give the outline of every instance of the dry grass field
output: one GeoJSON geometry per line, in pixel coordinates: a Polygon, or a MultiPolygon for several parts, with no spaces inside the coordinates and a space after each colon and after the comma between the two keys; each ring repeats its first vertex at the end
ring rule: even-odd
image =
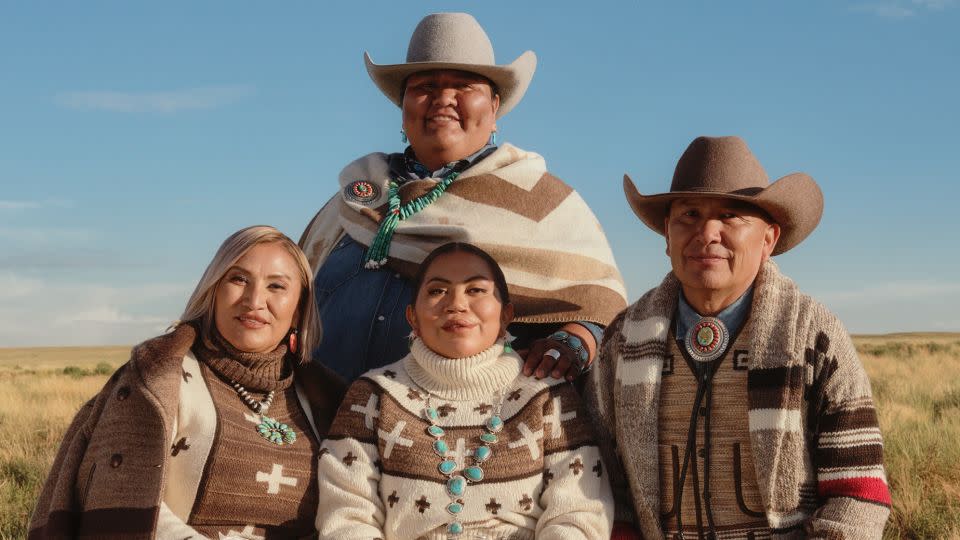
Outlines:
{"type": "MultiPolygon", "coordinates": [[[[863,336],[854,338],[872,382],[884,434],[887,469],[895,506],[884,537],[889,538],[960,539],[960,334],[898,334],[879,336],[863,336]]],[[[129,349],[122,347],[98,348],[0,349],[0,424],[4,438],[0,442],[0,540],[25,538],[30,511],[65,428],[80,404],[97,392],[112,371],[126,360],[129,349]]]]}

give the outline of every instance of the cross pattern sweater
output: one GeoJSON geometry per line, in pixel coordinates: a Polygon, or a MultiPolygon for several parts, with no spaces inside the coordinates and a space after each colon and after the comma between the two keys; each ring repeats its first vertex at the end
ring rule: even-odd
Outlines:
{"type": "MultiPolygon", "coordinates": [[[[262,438],[256,429],[261,420],[238,396],[236,391],[206,363],[191,362],[189,357],[184,360],[179,413],[172,437],[170,464],[164,501],[178,519],[170,519],[163,511],[158,524],[158,536],[162,538],[220,538],[220,534],[261,540],[275,538],[298,538],[313,535],[316,506],[316,456],[319,444],[308,417],[302,407],[290,376],[273,383],[275,394],[267,415],[291,427],[297,435],[296,442],[279,446],[262,438]],[[192,527],[197,534],[183,528],[178,520],[192,527]]],[[[250,373],[247,377],[240,378],[258,400],[263,397],[264,389],[252,386],[250,373]]]]}
{"type": "MultiPolygon", "coordinates": [[[[182,324],[172,332],[141,344],[133,349],[130,361],[119,368],[98,394],[80,409],[67,431],[39,498],[30,525],[29,539],[60,538],[136,539],[168,538],[166,526],[179,519],[174,511],[184,508],[189,512],[196,492],[186,493],[183,506],[164,504],[171,491],[185,489],[183,476],[174,471],[176,464],[198,458],[197,480],[209,454],[202,451],[201,439],[183,435],[172,441],[171,433],[185,433],[187,420],[180,407],[185,387],[202,389],[209,406],[213,407],[212,400],[203,383],[199,365],[190,350],[197,337],[191,324],[182,324]]],[[[307,371],[297,370],[295,385],[301,389],[318,431],[324,435],[343,391],[342,382],[328,371],[319,370],[307,371]]],[[[250,537],[264,536],[263,531],[245,527],[228,529],[250,537]]],[[[298,436],[303,437],[309,426],[298,424],[298,436]]],[[[264,491],[265,481],[257,484],[255,476],[251,482],[264,491]]],[[[311,472],[297,483],[303,485],[312,476],[311,472]]],[[[272,466],[266,472],[270,478],[281,479],[272,473],[272,466]]],[[[215,437],[208,432],[206,437],[208,446],[215,437]]],[[[290,518],[295,519],[298,509],[290,509],[290,518]]],[[[175,537],[181,539],[195,533],[189,532],[175,537]]],[[[275,516],[276,521],[287,521],[283,516],[275,516]]],[[[283,476],[291,476],[285,468],[283,476]]]]}
{"type": "Polygon", "coordinates": [[[554,379],[540,380],[520,376],[521,359],[498,344],[476,356],[453,360],[438,356],[416,339],[411,353],[399,362],[369,372],[350,387],[320,452],[320,507],[316,522],[321,539],[446,539],[446,525],[453,520],[447,510],[446,477],[437,470],[441,460],[433,449],[434,438],[425,432],[428,424],[423,415],[429,392],[432,407],[439,411],[439,422],[460,469],[474,463],[470,456],[502,396],[501,416],[505,423],[490,459],[482,464],[484,479],[467,487],[460,516],[467,537],[480,530],[490,538],[592,539],[609,537],[613,514],[612,496],[591,428],[573,386],[554,379]]]}

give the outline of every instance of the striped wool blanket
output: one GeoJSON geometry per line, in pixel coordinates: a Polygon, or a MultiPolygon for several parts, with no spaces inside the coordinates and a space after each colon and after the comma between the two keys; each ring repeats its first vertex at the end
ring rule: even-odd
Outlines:
{"type": "MultiPolygon", "coordinates": [[[[603,230],[589,207],[575,190],[548,172],[543,157],[505,143],[490,155],[463,172],[437,200],[400,222],[390,244],[388,266],[409,278],[428,253],[443,243],[454,241],[471,242],[491,254],[503,268],[515,306],[517,322],[542,323],[584,320],[605,324],[627,305],[625,288],[603,230]]],[[[368,247],[376,235],[387,204],[390,176],[387,154],[373,153],[352,162],[339,174],[340,191],[319,212],[308,227],[300,242],[315,270],[344,233],[368,247]]],[[[401,186],[399,196],[404,204],[428,193],[440,179],[408,181],[401,186]]]]}
{"type": "MultiPolygon", "coordinates": [[[[776,538],[879,538],[889,512],[890,498],[882,460],[882,442],[868,380],[849,336],[838,319],[826,308],[800,292],[792,280],[781,274],[772,260],[763,264],[757,277],[751,314],[746,323],[750,331],[747,394],[750,437],[758,485],[770,528],[776,538]],[[815,490],[817,497],[800,497],[815,490]]],[[[617,520],[632,519],[645,537],[662,537],[659,508],[658,418],[661,376],[668,349],[669,328],[677,306],[680,283],[671,272],[662,283],[620,314],[607,329],[599,361],[589,378],[586,404],[596,419],[605,460],[626,474],[611,474],[618,504],[617,520]]]]}

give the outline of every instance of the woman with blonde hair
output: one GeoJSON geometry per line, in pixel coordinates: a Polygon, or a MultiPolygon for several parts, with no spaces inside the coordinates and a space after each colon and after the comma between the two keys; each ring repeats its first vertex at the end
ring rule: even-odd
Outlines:
{"type": "Polygon", "coordinates": [[[41,495],[30,526],[30,538],[74,537],[159,538],[292,538],[313,536],[317,501],[317,452],[343,394],[343,382],[329,371],[300,369],[320,338],[319,320],[312,297],[311,268],[297,245],[272,226],[252,226],[236,232],[222,243],[190,298],[182,316],[170,332],[134,347],[130,360],[115,373],[99,393],[80,409],[66,434],[41,495]]]}

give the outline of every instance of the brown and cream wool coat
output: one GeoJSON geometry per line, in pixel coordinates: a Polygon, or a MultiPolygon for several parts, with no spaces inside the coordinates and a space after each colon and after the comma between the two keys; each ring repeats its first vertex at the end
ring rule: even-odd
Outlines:
{"type": "MultiPolygon", "coordinates": [[[[165,503],[165,491],[183,486],[169,486],[173,456],[188,446],[170,439],[178,417],[182,385],[188,380],[201,381],[191,350],[196,341],[196,331],[188,324],[182,324],[170,333],[147,341],[133,348],[130,360],[116,371],[97,395],[81,407],[66,433],[37,503],[29,528],[29,539],[61,538],[138,539],[156,538],[158,530],[176,519],[165,503]],[[185,367],[188,358],[192,360],[193,369],[185,367]]],[[[295,378],[300,389],[309,399],[310,414],[319,433],[325,433],[343,393],[343,383],[334,376],[321,377],[318,371],[298,370],[295,378]]]]}
{"type": "MultiPolygon", "coordinates": [[[[838,319],[823,306],[800,292],[792,280],[782,275],[772,261],[765,262],[757,276],[748,328],[747,418],[757,483],[768,523],[774,538],[880,538],[889,511],[890,497],[882,461],[882,441],[868,381],[849,336],[838,319]]],[[[672,273],[622,313],[608,326],[599,361],[589,377],[586,405],[596,420],[604,459],[613,471],[618,520],[632,521],[645,538],[663,538],[660,513],[658,435],[661,378],[669,350],[669,331],[677,306],[680,283],[672,273]]]]}

